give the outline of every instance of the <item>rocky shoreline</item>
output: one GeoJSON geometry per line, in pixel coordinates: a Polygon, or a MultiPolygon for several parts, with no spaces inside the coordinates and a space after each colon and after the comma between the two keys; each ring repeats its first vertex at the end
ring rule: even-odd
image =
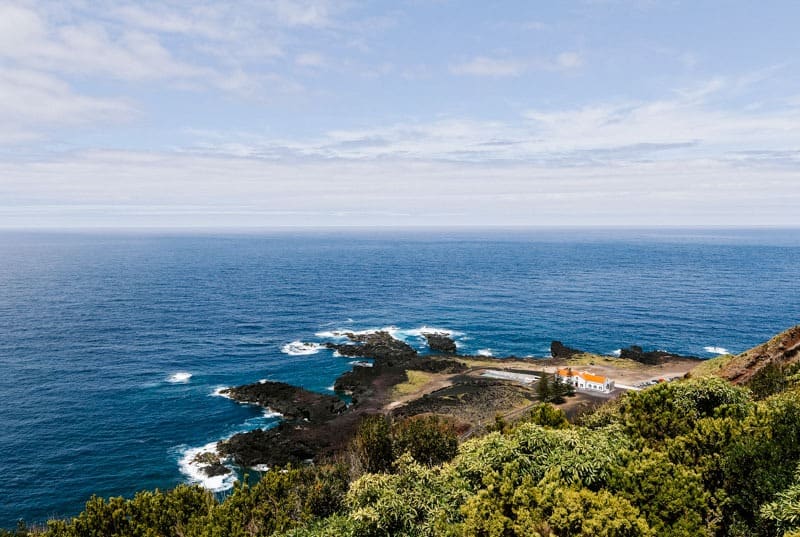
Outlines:
{"type": "MultiPolygon", "coordinates": [[[[536,396],[531,387],[504,380],[481,378],[463,373],[475,368],[469,361],[492,362],[503,368],[517,364],[554,364],[585,353],[554,340],[551,346],[552,359],[492,358],[458,355],[455,340],[445,332],[422,333],[432,354],[422,355],[414,348],[385,331],[365,333],[345,332],[346,342],[325,342],[324,346],[345,357],[373,360],[357,363],[335,381],[334,390],[351,398],[349,406],[338,396],[320,394],[284,383],[266,381],[225,389],[220,393],[240,403],[258,405],[280,413],[285,419],[275,427],[239,433],[217,444],[217,453],[202,453],[197,456],[203,470],[209,477],[231,471],[222,463],[227,460],[244,467],[263,468],[332,458],[348,446],[363,415],[378,413],[389,414],[399,419],[421,414],[444,414],[458,421],[463,432],[494,419],[497,414],[534,404],[536,396]],[[410,383],[411,373],[416,377],[447,379],[439,386],[433,384],[431,390],[400,402],[394,388],[410,383]]],[[[660,351],[646,352],[634,346],[624,350],[622,360],[632,360],[646,365],[687,358],[660,351]]]]}
{"type": "MultiPolygon", "coordinates": [[[[667,363],[672,361],[685,360],[702,361],[701,357],[681,355],[660,350],[648,351],[644,351],[642,347],[635,345],[626,348],[620,349],[618,358],[630,360],[647,365],[658,365],[667,363]]],[[[579,355],[586,355],[590,354],[585,351],[569,347],[558,341],[551,341],[551,359],[558,360],[569,359],[579,355]]]]}

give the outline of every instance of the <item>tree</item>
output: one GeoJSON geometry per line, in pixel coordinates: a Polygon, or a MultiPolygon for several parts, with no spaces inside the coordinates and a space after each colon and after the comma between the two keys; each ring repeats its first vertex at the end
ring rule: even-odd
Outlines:
{"type": "Polygon", "coordinates": [[[364,470],[370,473],[383,472],[390,469],[394,458],[390,424],[387,417],[380,414],[364,416],[360,422],[353,443],[357,458],[364,470]]]}
{"type": "Polygon", "coordinates": [[[408,452],[417,462],[430,466],[449,461],[456,455],[458,446],[458,438],[453,423],[435,416],[415,416],[396,423],[392,429],[392,436],[394,453],[396,457],[408,452]]]}
{"type": "Polygon", "coordinates": [[[540,401],[544,403],[550,401],[552,396],[552,392],[549,379],[549,375],[547,373],[543,373],[537,385],[537,396],[540,401]]]}
{"type": "Polygon", "coordinates": [[[756,373],[749,382],[748,385],[752,391],[755,398],[762,399],[774,394],[782,392],[788,387],[789,383],[786,372],[783,367],[772,362],[769,362],[756,373]]]}
{"type": "Polygon", "coordinates": [[[551,387],[552,396],[551,397],[551,401],[558,404],[563,403],[565,396],[574,395],[574,389],[570,383],[565,381],[561,376],[556,374],[554,377],[553,383],[551,387]]]}
{"type": "Polygon", "coordinates": [[[527,420],[541,426],[559,429],[568,427],[569,423],[564,412],[547,403],[539,403],[532,408],[528,414],[527,420]]]}

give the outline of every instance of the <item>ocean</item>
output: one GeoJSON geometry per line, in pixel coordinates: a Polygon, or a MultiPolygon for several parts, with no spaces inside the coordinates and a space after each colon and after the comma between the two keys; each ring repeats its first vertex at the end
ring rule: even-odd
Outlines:
{"type": "MultiPolygon", "coordinates": [[[[169,487],[198,479],[185,462],[196,449],[239,431],[275,424],[278,417],[215,395],[219,388],[266,379],[284,381],[328,393],[336,377],[351,367],[349,360],[313,345],[331,332],[389,327],[398,336],[419,347],[421,326],[451,330],[462,353],[547,357],[551,340],[604,355],[631,344],[705,357],[748,349],[800,321],[797,281],[800,274],[800,230],[675,229],[523,230],[287,230],[254,233],[100,232],[94,233],[0,232],[0,407],[0,527],[12,527],[20,517],[31,523],[77,514],[91,494],[132,496],[137,490],[169,487]]],[[[220,480],[206,485],[222,490],[231,484],[220,480]]]]}

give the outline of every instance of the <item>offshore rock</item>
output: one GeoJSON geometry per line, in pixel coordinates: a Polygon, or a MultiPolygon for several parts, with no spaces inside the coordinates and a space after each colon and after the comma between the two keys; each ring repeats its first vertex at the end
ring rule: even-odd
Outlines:
{"type": "Polygon", "coordinates": [[[689,356],[683,356],[659,350],[653,351],[643,351],[642,347],[636,345],[620,350],[620,358],[633,360],[648,365],[658,365],[675,360],[701,360],[697,357],[689,356]]]}
{"type": "Polygon", "coordinates": [[[435,352],[447,354],[457,354],[457,347],[455,342],[451,337],[444,333],[436,332],[431,333],[423,333],[424,336],[430,349],[435,352]]]}
{"type": "Polygon", "coordinates": [[[374,333],[361,334],[349,333],[345,334],[352,343],[344,344],[326,343],[327,348],[335,350],[344,356],[351,357],[374,358],[376,365],[390,366],[402,364],[414,358],[418,355],[417,351],[409,345],[391,336],[388,332],[379,331],[374,333]]]}

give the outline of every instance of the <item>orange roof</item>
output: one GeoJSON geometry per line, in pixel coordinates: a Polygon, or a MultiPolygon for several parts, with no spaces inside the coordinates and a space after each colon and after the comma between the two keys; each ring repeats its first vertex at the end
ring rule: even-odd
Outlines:
{"type": "Polygon", "coordinates": [[[593,382],[603,384],[606,382],[606,377],[592,374],[584,372],[578,374],[585,380],[589,382],[593,382]]]}
{"type": "Polygon", "coordinates": [[[563,377],[578,376],[589,382],[593,382],[603,384],[606,382],[606,377],[585,372],[577,372],[572,370],[568,368],[561,368],[557,370],[557,374],[563,377]]]}

